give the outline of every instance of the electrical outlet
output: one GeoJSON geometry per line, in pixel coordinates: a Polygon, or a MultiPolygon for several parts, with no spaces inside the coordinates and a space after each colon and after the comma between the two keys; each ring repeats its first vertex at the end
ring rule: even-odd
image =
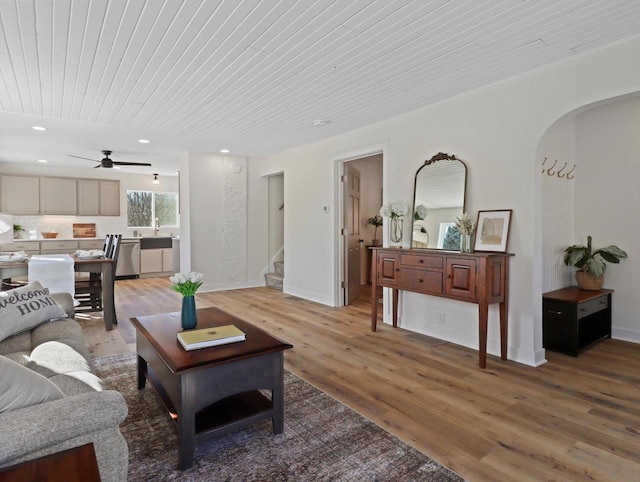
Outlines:
{"type": "Polygon", "coordinates": [[[438,323],[441,324],[445,324],[445,314],[443,311],[439,311],[437,312],[438,316],[438,323]]]}

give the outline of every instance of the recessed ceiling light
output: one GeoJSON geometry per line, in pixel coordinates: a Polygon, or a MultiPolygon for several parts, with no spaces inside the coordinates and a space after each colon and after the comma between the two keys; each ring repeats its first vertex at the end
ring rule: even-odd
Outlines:
{"type": "Polygon", "coordinates": [[[113,169],[121,169],[120,166],[113,166],[113,169]]]}
{"type": "Polygon", "coordinates": [[[223,153],[228,153],[230,152],[229,149],[221,149],[220,152],[223,153]]]}
{"type": "Polygon", "coordinates": [[[327,125],[330,121],[319,119],[313,121],[313,125],[319,127],[327,125]]]}
{"type": "Polygon", "coordinates": [[[46,128],[41,126],[33,126],[32,128],[33,130],[42,131],[46,131],[46,128]]]}
{"type": "Polygon", "coordinates": [[[42,159],[38,159],[38,162],[41,163],[46,163],[49,161],[42,159]]]}
{"type": "Polygon", "coordinates": [[[138,143],[139,141],[139,143],[148,144],[150,141],[147,139],[139,139],[138,143]]]}

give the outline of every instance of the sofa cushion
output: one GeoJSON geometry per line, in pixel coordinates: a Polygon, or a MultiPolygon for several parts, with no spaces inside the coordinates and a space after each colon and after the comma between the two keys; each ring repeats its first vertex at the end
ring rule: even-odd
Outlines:
{"type": "Polygon", "coordinates": [[[27,332],[23,332],[0,341],[0,355],[7,355],[12,354],[16,352],[23,352],[25,351],[30,352],[32,348],[31,335],[32,332],[28,331],[27,332]]]}
{"type": "Polygon", "coordinates": [[[49,341],[36,346],[31,353],[27,366],[31,369],[52,381],[67,396],[71,396],[92,391],[102,391],[102,381],[92,371],[90,363],[81,351],[65,341],[49,341]]]}
{"type": "Polygon", "coordinates": [[[83,371],[77,371],[54,375],[48,379],[53,383],[68,397],[86,393],[104,391],[103,381],[98,376],[91,372],[83,371]]]}
{"type": "Polygon", "coordinates": [[[0,413],[30,406],[58,399],[64,398],[63,392],[51,381],[39,374],[3,356],[0,356],[0,406],[0,413]]]}
{"type": "Polygon", "coordinates": [[[62,320],[57,320],[42,324],[31,331],[31,345],[30,349],[32,350],[46,342],[55,341],[63,343],[72,347],[86,359],[89,364],[92,358],[84,340],[79,323],[71,319],[64,319],[62,320]]]}
{"type": "Polygon", "coordinates": [[[66,317],[66,311],[51,298],[48,290],[42,286],[38,281],[29,283],[25,286],[8,291],[0,292],[0,341],[14,335],[31,329],[46,321],[58,318],[66,317]]]}

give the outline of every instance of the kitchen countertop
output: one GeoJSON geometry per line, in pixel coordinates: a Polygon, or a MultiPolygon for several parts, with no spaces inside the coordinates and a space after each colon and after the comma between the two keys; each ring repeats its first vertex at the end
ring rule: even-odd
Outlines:
{"type": "MultiPolygon", "coordinates": [[[[58,237],[56,238],[38,238],[34,239],[24,238],[18,238],[14,239],[14,242],[19,242],[34,241],[43,242],[66,241],[94,241],[96,240],[103,241],[105,237],[85,238],[68,238],[58,237]]],[[[179,236],[145,236],[145,238],[171,238],[176,240],[180,240],[179,236]]],[[[123,237],[122,240],[125,241],[139,241],[143,237],[123,237]]]]}
{"type": "Polygon", "coordinates": [[[14,238],[14,242],[40,241],[76,241],[85,240],[89,241],[98,240],[104,240],[104,237],[88,238],[65,238],[61,237],[51,238],[44,238],[40,237],[35,239],[25,238],[14,238]]]}

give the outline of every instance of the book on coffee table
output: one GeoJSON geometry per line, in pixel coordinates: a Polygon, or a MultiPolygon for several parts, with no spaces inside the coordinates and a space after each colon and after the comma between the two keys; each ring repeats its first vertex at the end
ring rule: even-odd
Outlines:
{"type": "Polygon", "coordinates": [[[225,325],[216,327],[178,332],[177,335],[178,340],[187,351],[197,349],[232,343],[238,342],[247,340],[245,333],[233,325],[225,325]]]}

